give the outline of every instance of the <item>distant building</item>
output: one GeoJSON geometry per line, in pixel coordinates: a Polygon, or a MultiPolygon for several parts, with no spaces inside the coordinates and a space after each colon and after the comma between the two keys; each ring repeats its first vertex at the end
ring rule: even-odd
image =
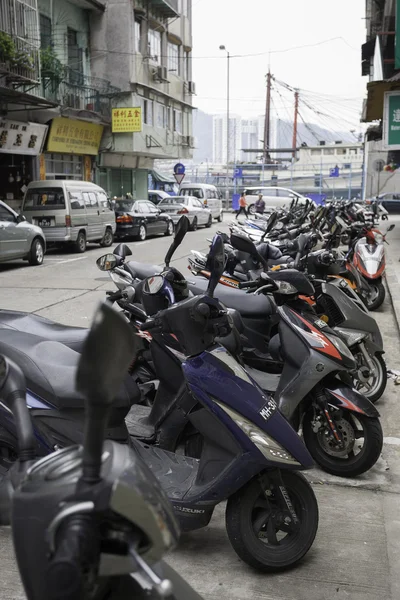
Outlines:
{"type": "Polygon", "coordinates": [[[195,140],[195,149],[193,155],[193,159],[194,163],[199,164],[207,161],[211,163],[213,159],[213,116],[206,113],[200,110],[195,110],[193,113],[193,133],[195,140]]]}
{"type": "MultiPolygon", "coordinates": [[[[227,120],[225,115],[213,115],[213,162],[216,163],[223,164],[227,162],[227,120]]],[[[240,158],[242,145],[241,141],[242,131],[242,120],[240,116],[232,115],[229,120],[229,163],[239,162],[240,158]]]]}

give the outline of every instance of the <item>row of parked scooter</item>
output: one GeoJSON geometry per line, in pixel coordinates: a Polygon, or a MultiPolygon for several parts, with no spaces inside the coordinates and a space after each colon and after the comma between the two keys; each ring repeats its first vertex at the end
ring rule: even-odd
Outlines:
{"type": "Polygon", "coordinates": [[[226,532],[236,553],[247,564],[263,572],[278,571],[297,563],[310,549],[318,529],[318,506],[312,487],[300,472],[316,464],[335,476],[354,477],[370,469],[380,456],[384,436],[375,404],[387,386],[382,335],[368,308],[372,284],[367,278],[367,253],[373,253],[385,240],[368,211],[341,205],[317,208],[310,204],[243,224],[232,223],[230,235],[216,234],[206,255],[193,251],[189,263],[191,273],[187,278],[170,264],[189,227],[188,219],[182,216],[162,266],[130,261],[131,249],[123,243],[97,261],[98,269],[108,272],[116,288],[96,315],[92,330],[61,326],[40,317],[12,311],[0,311],[0,443],[4,476],[0,489],[0,515],[2,523],[11,521],[17,558],[28,599],[116,598],[199,598],[168,566],[155,564],[178,540],[178,526],[187,531],[207,526],[218,503],[226,501],[226,532]],[[108,305],[116,303],[122,311],[120,315],[108,305]],[[339,251],[345,240],[349,249],[339,251]]]}

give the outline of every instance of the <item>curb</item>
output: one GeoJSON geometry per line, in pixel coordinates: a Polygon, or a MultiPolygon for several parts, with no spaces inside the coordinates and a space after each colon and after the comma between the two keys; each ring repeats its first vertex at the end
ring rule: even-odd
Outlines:
{"type": "Polygon", "coordinates": [[[387,257],[391,260],[387,262],[385,274],[385,280],[392,306],[397,326],[399,332],[400,334],[400,283],[394,266],[391,257],[387,257]]]}

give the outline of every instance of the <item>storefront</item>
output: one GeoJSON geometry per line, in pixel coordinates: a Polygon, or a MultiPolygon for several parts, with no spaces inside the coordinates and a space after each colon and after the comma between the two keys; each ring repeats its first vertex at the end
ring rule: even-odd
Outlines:
{"type": "Polygon", "coordinates": [[[0,199],[6,202],[13,208],[18,210],[21,205],[25,189],[29,182],[38,178],[37,157],[41,154],[48,126],[42,124],[4,119],[0,119],[0,199]]]}
{"type": "Polygon", "coordinates": [[[46,151],[40,158],[40,179],[52,180],[69,179],[93,181],[93,157],[97,156],[103,131],[103,126],[95,123],[60,117],[53,119],[48,137],[46,151]]]}

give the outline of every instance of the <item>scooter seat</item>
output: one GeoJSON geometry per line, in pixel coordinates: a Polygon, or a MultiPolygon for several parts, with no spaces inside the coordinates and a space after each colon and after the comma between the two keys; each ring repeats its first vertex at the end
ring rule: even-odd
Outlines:
{"type": "Polygon", "coordinates": [[[163,267],[158,265],[149,265],[139,262],[134,261],[125,262],[125,268],[130,272],[132,276],[141,280],[146,279],[144,278],[150,277],[163,271],[163,267]]]}
{"type": "MultiPolygon", "coordinates": [[[[243,317],[266,317],[276,313],[276,309],[272,301],[266,295],[260,295],[246,294],[244,291],[222,285],[218,285],[214,294],[226,307],[236,309],[243,317]]],[[[188,282],[188,286],[191,292],[196,295],[204,294],[207,290],[208,280],[198,277],[193,277],[188,282]]]]}
{"type": "Polygon", "coordinates": [[[37,315],[23,312],[7,310],[0,310],[0,329],[9,329],[31,334],[38,336],[46,340],[59,342],[78,352],[81,352],[89,330],[85,328],[66,326],[52,321],[37,315]]]}
{"type": "Polygon", "coordinates": [[[294,259],[291,257],[287,255],[284,255],[279,258],[275,259],[272,259],[268,261],[268,266],[272,267],[278,265],[286,264],[294,259]]]}
{"type": "MultiPolygon", "coordinates": [[[[0,329],[0,352],[20,366],[25,376],[28,390],[60,410],[67,409],[84,409],[85,399],[76,389],[75,385],[76,375],[80,354],[68,347],[58,342],[45,340],[37,336],[8,329],[0,329]]],[[[127,375],[117,394],[112,408],[121,409],[126,408],[126,414],[129,410],[131,405],[141,401],[141,395],[138,387],[131,377],[127,375]]]]}

